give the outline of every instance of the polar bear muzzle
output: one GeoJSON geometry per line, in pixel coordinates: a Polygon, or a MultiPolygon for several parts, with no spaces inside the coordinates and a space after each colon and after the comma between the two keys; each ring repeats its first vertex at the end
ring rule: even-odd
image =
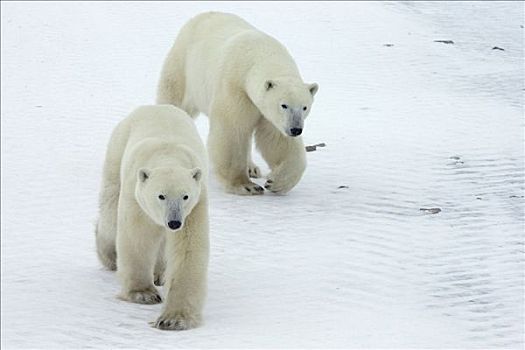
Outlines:
{"type": "Polygon", "coordinates": [[[168,227],[173,230],[176,230],[182,226],[181,222],[176,220],[173,220],[168,222],[168,227]]]}
{"type": "Polygon", "coordinates": [[[291,128],[290,131],[290,136],[294,137],[297,136],[301,135],[302,131],[302,128],[291,128]]]}
{"type": "Polygon", "coordinates": [[[172,230],[177,230],[182,227],[183,217],[182,219],[183,213],[183,209],[180,200],[169,200],[167,204],[167,213],[165,222],[167,227],[172,230]]]}
{"type": "Polygon", "coordinates": [[[302,134],[304,123],[304,119],[305,117],[301,107],[297,108],[288,108],[287,112],[288,116],[288,125],[286,129],[286,134],[292,137],[296,137],[302,134]]]}

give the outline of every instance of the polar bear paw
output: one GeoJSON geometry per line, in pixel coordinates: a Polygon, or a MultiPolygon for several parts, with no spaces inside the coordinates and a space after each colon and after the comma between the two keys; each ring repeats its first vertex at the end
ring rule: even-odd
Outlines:
{"type": "Polygon", "coordinates": [[[177,312],[173,313],[165,312],[156,321],[151,323],[153,327],[163,330],[178,330],[176,331],[186,330],[197,327],[200,321],[200,316],[196,315],[187,314],[183,312],[177,312]]]}
{"type": "Polygon", "coordinates": [[[132,291],[124,293],[119,296],[122,300],[140,304],[157,304],[162,302],[162,298],[156,289],[150,289],[143,291],[132,291]]]}
{"type": "Polygon", "coordinates": [[[229,192],[239,195],[260,195],[264,194],[264,188],[254,183],[250,182],[248,183],[229,187],[229,192]]]}
{"type": "Polygon", "coordinates": [[[157,271],[154,275],[154,284],[157,286],[163,286],[165,282],[164,280],[164,276],[163,272],[161,273],[157,273],[157,271]]]}
{"type": "Polygon", "coordinates": [[[248,166],[248,174],[250,178],[260,178],[262,175],[260,168],[252,162],[250,162],[248,166]]]}
{"type": "Polygon", "coordinates": [[[270,175],[269,175],[266,182],[264,186],[265,189],[273,193],[280,194],[284,194],[288,192],[295,186],[296,182],[292,181],[288,181],[285,179],[274,178],[270,175]]]}

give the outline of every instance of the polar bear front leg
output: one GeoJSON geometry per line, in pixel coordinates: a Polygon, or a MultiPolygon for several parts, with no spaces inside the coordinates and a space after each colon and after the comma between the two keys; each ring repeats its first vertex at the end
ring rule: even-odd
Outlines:
{"type": "Polygon", "coordinates": [[[154,273],[154,268],[156,263],[163,232],[149,222],[145,223],[144,215],[140,211],[137,204],[133,203],[132,205],[126,204],[122,200],[119,204],[119,213],[117,235],[117,274],[121,282],[122,290],[119,296],[122,300],[143,304],[153,304],[160,303],[162,300],[156,288],[153,283],[154,273]]]}
{"type": "Polygon", "coordinates": [[[202,309],[204,305],[206,293],[206,280],[209,251],[209,246],[208,229],[209,231],[207,200],[203,200],[194,209],[179,232],[168,233],[166,243],[166,250],[167,266],[165,286],[167,290],[164,309],[161,315],[154,324],[154,327],[164,330],[184,330],[196,327],[200,324],[202,309]]]}
{"type": "Polygon", "coordinates": [[[209,153],[215,168],[215,171],[219,179],[224,185],[228,192],[241,195],[258,195],[264,193],[264,189],[260,186],[250,181],[249,174],[249,166],[254,166],[249,153],[251,150],[251,139],[255,123],[248,119],[248,122],[243,125],[239,125],[235,123],[235,119],[230,115],[235,114],[235,110],[229,110],[230,116],[222,115],[221,109],[217,108],[212,113],[210,117],[210,128],[208,142],[209,153]]]}
{"type": "Polygon", "coordinates": [[[267,177],[267,181],[264,187],[268,190],[275,193],[282,194],[289,192],[300,180],[306,168],[306,153],[303,142],[301,137],[297,137],[285,136],[268,121],[262,118],[257,126],[255,134],[256,145],[265,160],[271,168],[271,172],[267,177]]]}

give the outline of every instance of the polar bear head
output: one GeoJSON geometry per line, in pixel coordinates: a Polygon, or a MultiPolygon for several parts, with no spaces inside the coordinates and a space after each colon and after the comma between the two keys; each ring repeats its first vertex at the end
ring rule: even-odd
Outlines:
{"type": "Polygon", "coordinates": [[[135,191],[135,198],[144,212],[157,224],[170,230],[175,231],[183,227],[185,220],[198,202],[200,197],[202,171],[198,168],[190,169],[179,167],[173,168],[162,167],[153,169],[143,168],[139,169],[137,176],[137,181],[135,191]]]}
{"type": "Polygon", "coordinates": [[[261,100],[257,106],[266,119],[267,119],[282,133],[287,136],[295,137],[301,135],[304,127],[304,121],[310,111],[314,96],[318,90],[318,84],[314,83],[310,84],[306,84],[295,79],[279,78],[277,79],[267,80],[264,85],[264,89],[261,100]]]}

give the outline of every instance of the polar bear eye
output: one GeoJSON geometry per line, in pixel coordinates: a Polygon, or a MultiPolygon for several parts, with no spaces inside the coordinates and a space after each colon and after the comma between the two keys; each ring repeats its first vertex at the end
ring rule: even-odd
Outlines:
{"type": "Polygon", "coordinates": [[[157,197],[161,200],[165,200],[165,196],[164,195],[160,195],[157,197]]]}
{"type": "Polygon", "coordinates": [[[284,109],[287,109],[289,107],[285,104],[283,104],[280,106],[284,109]]]}
{"type": "Polygon", "coordinates": [[[305,105],[303,108],[303,111],[306,111],[307,109],[307,107],[305,105]]]}
{"type": "Polygon", "coordinates": [[[183,200],[188,200],[189,196],[188,198],[188,195],[184,195],[183,198],[183,200]]]}

